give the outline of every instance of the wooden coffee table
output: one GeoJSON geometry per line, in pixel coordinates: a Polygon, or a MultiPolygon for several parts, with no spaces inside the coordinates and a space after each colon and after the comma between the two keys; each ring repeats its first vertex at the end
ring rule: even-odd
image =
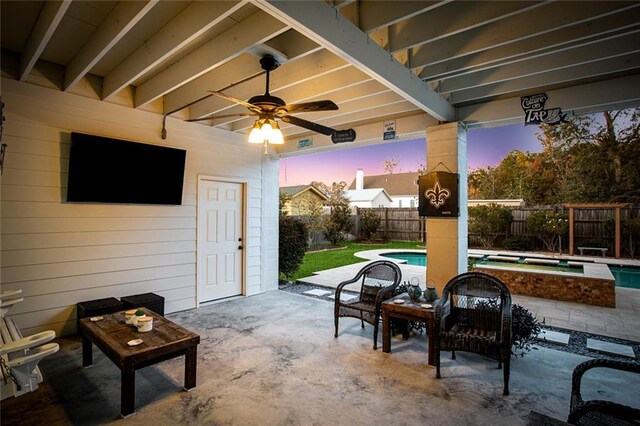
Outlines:
{"type": "Polygon", "coordinates": [[[146,316],[153,316],[153,329],[148,332],[138,332],[134,326],[125,324],[124,312],[100,315],[105,319],[91,323],[90,318],[84,318],[80,320],[83,339],[83,367],[92,366],[92,342],[121,370],[121,415],[125,417],[135,412],[135,370],[161,362],[178,356],[185,355],[185,374],[184,389],[190,389],[196,386],[197,349],[200,339],[198,335],[164,318],[145,308],[146,316]],[[130,346],[126,343],[134,339],[142,339],[143,343],[136,346],[130,346]]]}
{"type": "Polygon", "coordinates": [[[408,327],[408,321],[417,321],[427,323],[428,343],[428,365],[435,365],[434,323],[434,310],[435,302],[431,303],[432,307],[428,309],[419,306],[426,303],[425,301],[419,302],[415,302],[410,299],[406,292],[400,295],[387,300],[382,303],[381,307],[383,323],[383,352],[387,353],[391,352],[391,327],[390,322],[392,318],[407,321],[403,331],[403,338],[409,338],[408,327]],[[404,302],[398,305],[393,301],[401,298],[404,302]]]}

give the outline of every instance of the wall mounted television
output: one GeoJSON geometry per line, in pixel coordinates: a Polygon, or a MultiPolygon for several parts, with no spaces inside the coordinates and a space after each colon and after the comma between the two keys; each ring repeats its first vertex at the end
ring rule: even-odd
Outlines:
{"type": "Polygon", "coordinates": [[[69,162],[67,193],[67,202],[93,202],[112,203],[181,205],[182,197],[186,152],[185,150],[72,132],[69,162]]]}

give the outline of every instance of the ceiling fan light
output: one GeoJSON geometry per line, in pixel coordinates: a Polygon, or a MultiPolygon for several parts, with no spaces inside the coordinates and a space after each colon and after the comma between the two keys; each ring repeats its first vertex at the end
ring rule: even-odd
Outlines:
{"type": "Polygon", "coordinates": [[[273,128],[269,120],[265,120],[260,129],[262,133],[263,139],[268,141],[271,137],[272,131],[273,133],[273,128]]]}
{"type": "Polygon", "coordinates": [[[284,144],[284,139],[283,134],[276,121],[274,121],[274,123],[272,131],[269,139],[269,143],[274,144],[284,144]]]}
{"type": "Polygon", "coordinates": [[[256,121],[249,134],[248,138],[248,142],[251,143],[258,144],[262,144],[264,141],[263,133],[260,128],[258,121],[256,121]]]}

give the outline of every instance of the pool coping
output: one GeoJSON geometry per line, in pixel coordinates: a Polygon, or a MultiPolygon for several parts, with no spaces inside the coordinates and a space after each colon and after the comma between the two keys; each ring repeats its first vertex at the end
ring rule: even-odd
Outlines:
{"type": "MultiPolygon", "coordinates": [[[[525,269],[521,268],[513,268],[505,266],[487,265],[476,265],[480,268],[503,270],[518,272],[529,271],[542,274],[555,275],[559,275],[607,281],[616,281],[606,262],[596,262],[594,258],[583,256],[571,256],[571,261],[580,262],[582,259],[583,273],[579,273],[559,271],[551,271],[544,269],[529,268],[525,269]]],[[[378,249],[356,252],[353,256],[368,260],[390,260],[383,254],[392,253],[415,253],[419,254],[427,252],[421,249],[388,249],[378,249]]],[[[473,249],[468,251],[469,254],[480,255],[492,255],[526,257],[534,257],[544,259],[567,260],[567,256],[538,254],[533,252],[519,252],[499,251],[477,250],[473,249]]],[[[636,266],[640,267],[640,261],[630,261],[626,266],[636,266]]],[[[407,260],[397,259],[392,259],[395,263],[406,264],[407,260]]]]}

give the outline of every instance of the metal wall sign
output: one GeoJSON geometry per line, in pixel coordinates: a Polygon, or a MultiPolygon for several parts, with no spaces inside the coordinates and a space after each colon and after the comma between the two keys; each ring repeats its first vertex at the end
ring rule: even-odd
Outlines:
{"type": "Polygon", "coordinates": [[[552,125],[560,123],[564,121],[565,115],[560,108],[544,109],[545,104],[549,97],[544,93],[543,93],[522,97],[521,98],[521,106],[525,114],[524,125],[532,125],[547,124],[552,125]]]}
{"type": "Polygon", "coordinates": [[[432,172],[426,175],[420,176],[419,181],[419,217],[459,217],[459,175],[455,173],[445,172],[432,172]]]}
{"type": "Polygon", "coordinates": [[[383,140],[394,140],[396,137],[396,125],[395,120],[387,120],[389,121],[384,121],[383,140]]]}
{"type": "Polygon", "coordinates": [[[355,130],[351,129],[345,130],[337,130],[331,134],[331,139],[334,144],[338,143],[353,142],[356,138],[356,134],[355,130]]]}
{"type": "Polygon", "coordinates": [[[297,149],[300,149],[309,148],[313,146],[313,139],[312,137],[308,137],[297,141],[297,149]]]}

